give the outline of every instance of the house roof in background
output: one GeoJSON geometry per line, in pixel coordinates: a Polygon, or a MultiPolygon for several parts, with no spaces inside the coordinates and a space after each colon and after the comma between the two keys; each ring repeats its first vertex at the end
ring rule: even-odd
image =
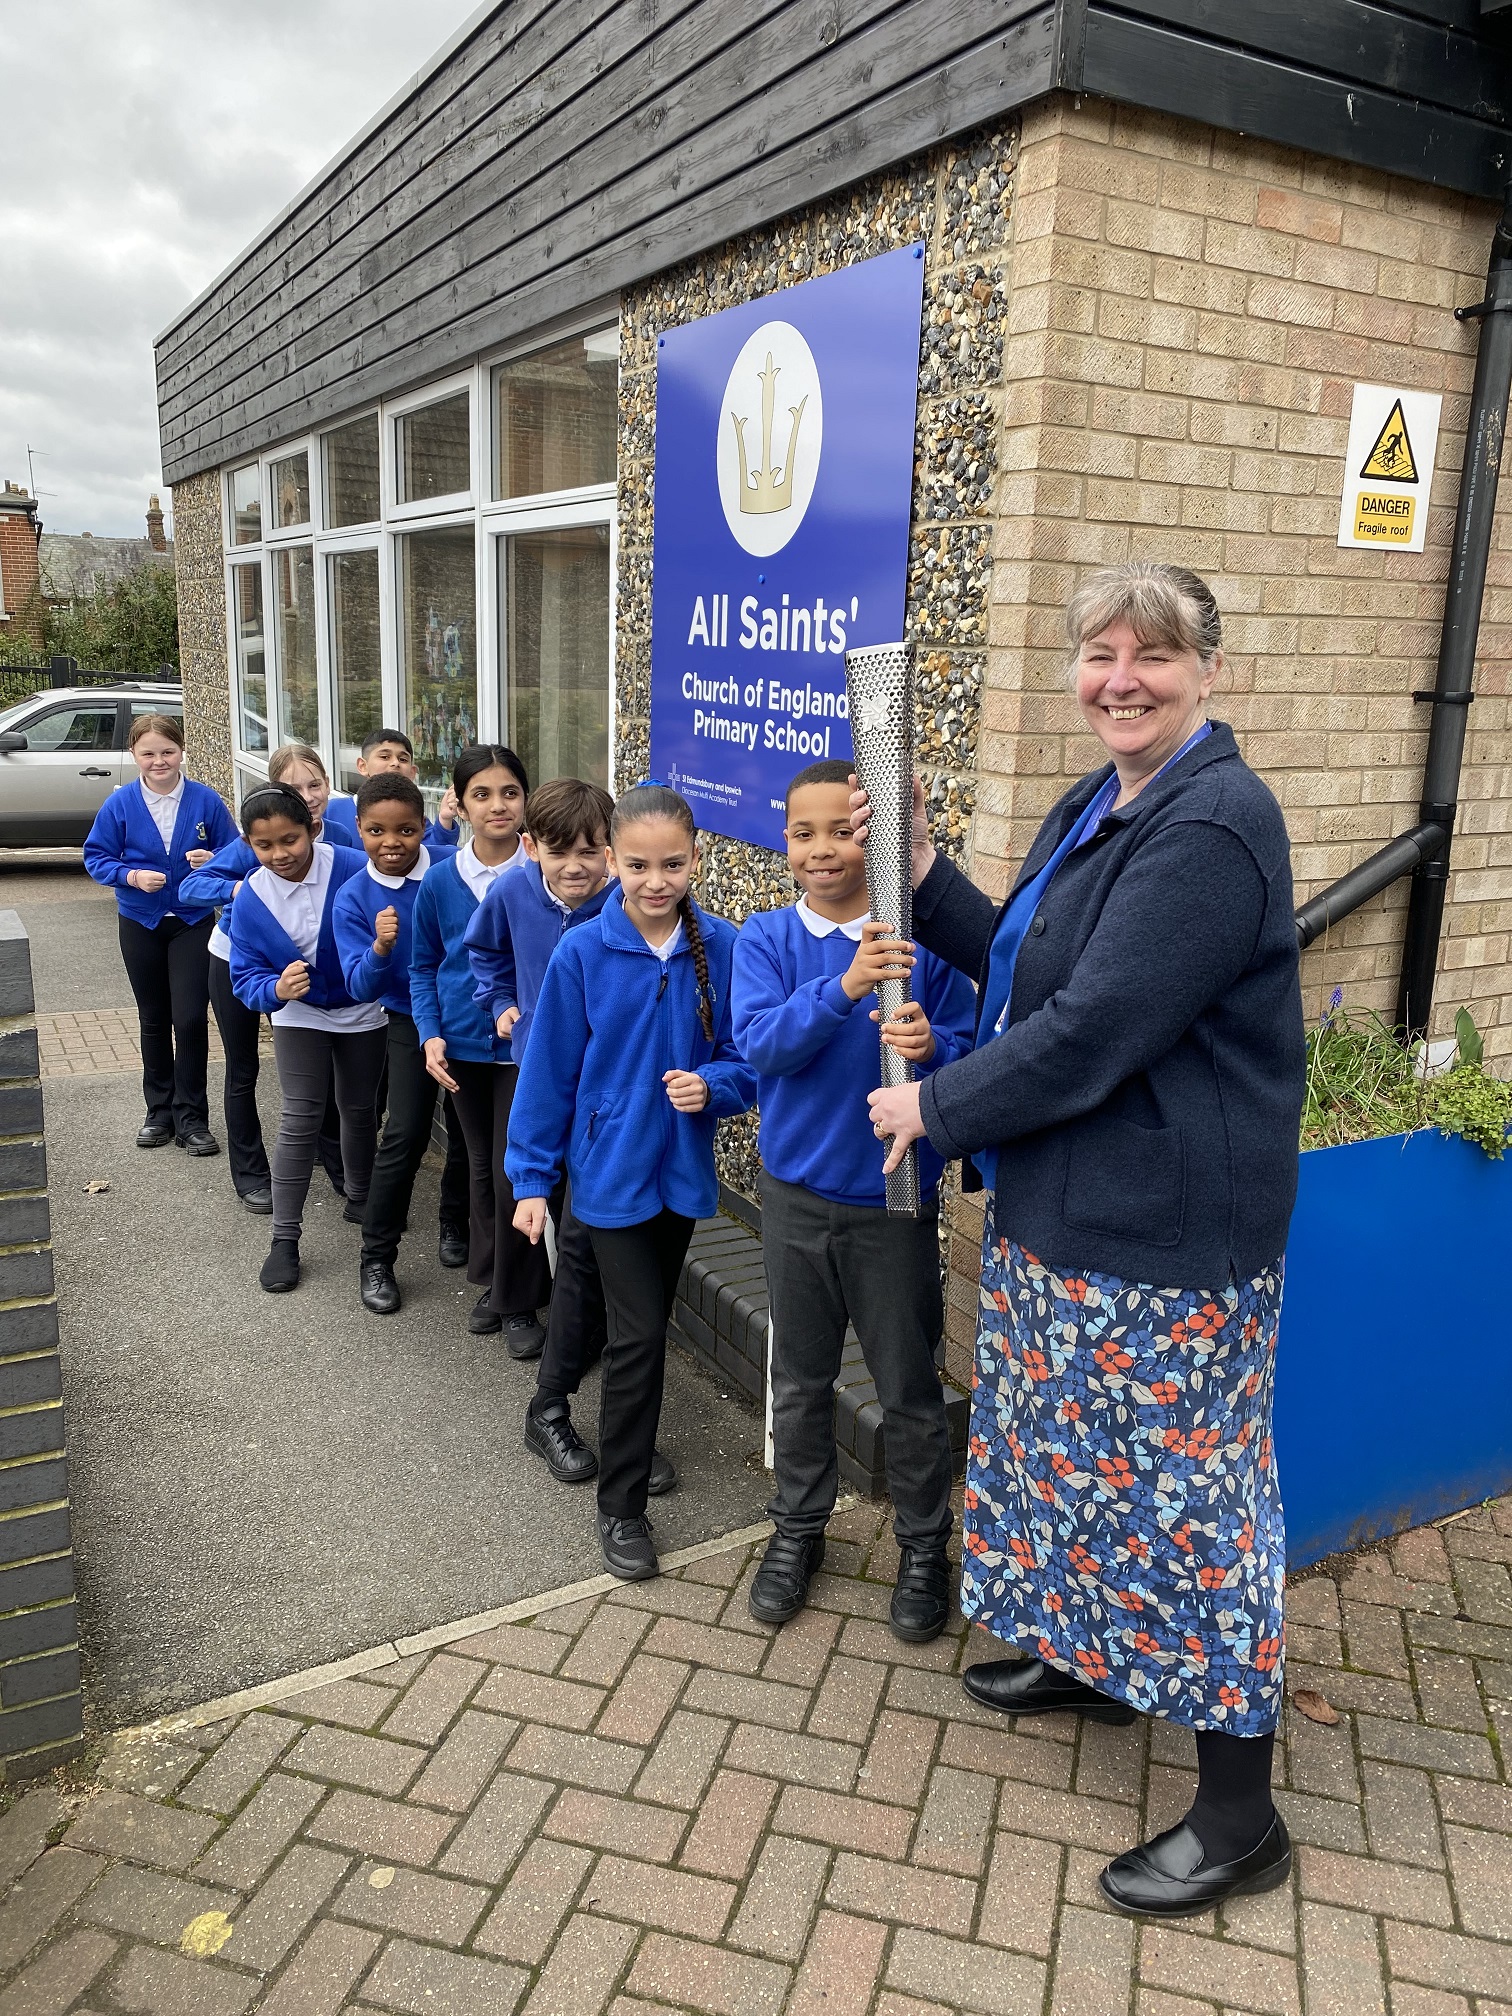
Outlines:
{"type": "Polygon", "coordinates": [[[155,548],[147,538],[115,538],[42,532],[38,558],[41,592],[49,602],[79,601],[146,565],[174,566],[173,541],[167,542],[166,549],[155,548]]]}

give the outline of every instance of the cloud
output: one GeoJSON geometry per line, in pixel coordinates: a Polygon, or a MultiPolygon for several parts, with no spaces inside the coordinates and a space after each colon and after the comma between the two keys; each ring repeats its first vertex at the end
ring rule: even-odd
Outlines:
{"type": "Polygon", "coordinates": [[[153,337],[213,279],[474,10],[470,0],[258,0],[255,6],[216,0],[47,0],[46,6],[0,6],[0,45],[7,169],[0,181],[0,476],[25,483],[30,444],[45,525],[55,531],[140,535],[148,494],[162,489],[152,349],[153,337]]]}

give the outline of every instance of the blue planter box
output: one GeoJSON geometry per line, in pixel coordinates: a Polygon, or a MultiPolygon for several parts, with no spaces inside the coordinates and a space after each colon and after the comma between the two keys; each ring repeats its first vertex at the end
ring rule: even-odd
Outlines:
{"type": "Polygon", "coordinates": [[[1512,1152],[1500,1163],[1462,1140],[1425,1132],[1305,1153],[1289,1240],[1276,1374],[1275,1439],[1291,1566],[1295,1568],[1512,1490],[1512,1152]]]}

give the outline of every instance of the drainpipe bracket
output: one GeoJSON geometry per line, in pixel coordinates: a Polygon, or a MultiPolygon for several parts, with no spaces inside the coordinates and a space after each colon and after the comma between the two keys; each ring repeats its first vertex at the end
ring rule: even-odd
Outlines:
{"type": "Polygon", "coordinates": [[[1460,693],[1441,693],[1431,689],[1419,689],[1413,691],[1411,695],[1413,702],[1454,706],[1468,706],[1474,702],[1477,696],[1473,691],[1460,693]]]}

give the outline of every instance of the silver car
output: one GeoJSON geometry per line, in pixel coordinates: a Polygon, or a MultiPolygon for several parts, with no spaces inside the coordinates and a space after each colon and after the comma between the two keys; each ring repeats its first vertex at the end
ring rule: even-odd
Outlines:
{"type": "Polygon", "coordinates": [[[108,793],[137,774],[127,743],[133,717],[156,712],[183,720],[182,687],[176,683],[122,680],[107,685],[39,692],[0,711],[0,847],[81,845],[108,793]]]}

